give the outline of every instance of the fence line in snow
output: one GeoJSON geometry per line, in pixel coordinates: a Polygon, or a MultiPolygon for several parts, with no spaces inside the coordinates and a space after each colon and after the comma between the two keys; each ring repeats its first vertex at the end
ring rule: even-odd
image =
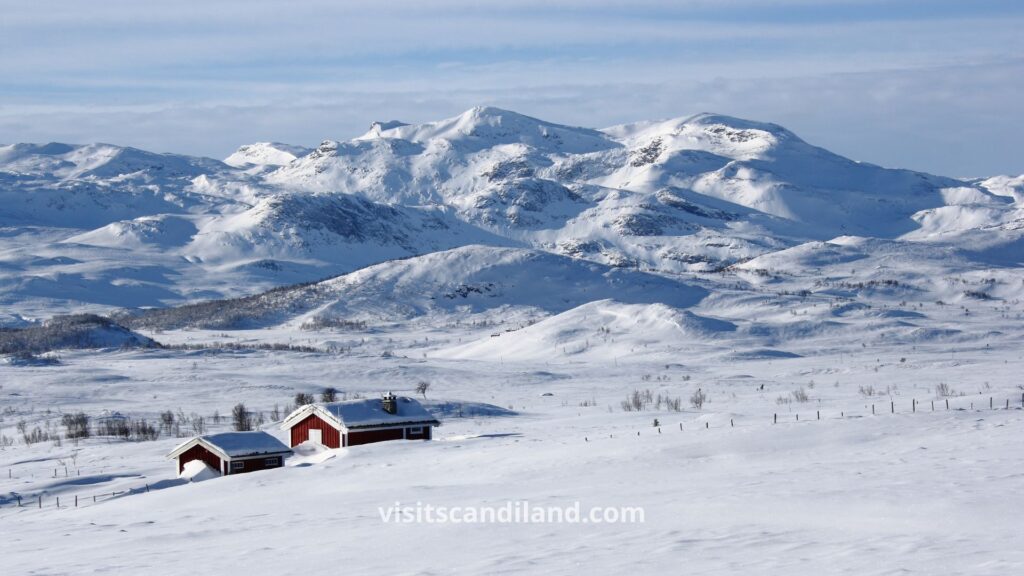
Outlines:
{"type": "Polygon", "coordinates": [[[150,485],[146,484],[138,488],[130,487],[124,490],[87,495],[77,494],[65,494],[61,496],[46,496],[44,492],[28,495],[17,495],[10,497],[6,504],[0,501],[0,510],[10,511],[15,510],[37,510],[47,508],[63,509],[84,507],[88,505],[93,505],[116,497],[150,492],[150,485]]]}
{"type": "MultiPolygon", "coordinates": [[[[921,411],[928,412],[955,410],[959,411],[970,410],[982,411],[983,407],[976,408],[974,400],[969,402],[969,408],[952,406],[949,400],[960,400],[968,397],[960,396],[958,397],[943,397],[944,402],[940,402],[937,409],[935,400],[930,401],[930,409],[921,411]]],[[[988,410],[1024,410],[1024,393],[1022,393],[1019,404],[1014,404],[1011,408],[1011,401],[1008,397],[997,405],[994,401],[994,396],[989,397],[988,410]]],[[[801,420],[799,412],[791,413],[792,417],[789,421],[794,423],[799,422],[822,421],[822,410],[819,408],[814,411],[813,418],[801,420]]],[[[899,412],[899,414],[916,414],[921,403],[915,398],[911,398],[910,412],[899,412]]],[[[859,415],[841,409],[839,419],[844,419],[848,417],[862,417],[868,414],[859,415]]],[[[896,400],[890,400],[888,413],[893,415],[897,414],[896,400]]],[[[772,425],[786,422],[779,419],[779,413],[773,413],[771,420],[772,425]]],[[[876,408],[876,403],[871,403],[870,408],[872,416],[882,414],[876,408]]],[[[662,426],[652,426],[653,434],[662,434],[662,426]]],[[[735,417],[730,417],[728,428],[736,427],[735,417]]],[[[678,422],[678,428],[680,432],[685,431],[683,422],[678,422]]],[[[703,429],[710,429],[710,422],[705,420],[703,429]]],[[[590,436],[584,436],[584,442],[591,442],[590,436]]],[[[637,430],[636,436],[641,436],[641,431],[637,430]]],[[[614,434],[609,434],[607,438],[614,438],[614,434]]],[[[715,428],[725,428],[724,424],[715,428]]],[[[865,403],[865,409],[869,406],[865,403]]],[[[594,438],[604,438],[595,436],[594,438]]]]}

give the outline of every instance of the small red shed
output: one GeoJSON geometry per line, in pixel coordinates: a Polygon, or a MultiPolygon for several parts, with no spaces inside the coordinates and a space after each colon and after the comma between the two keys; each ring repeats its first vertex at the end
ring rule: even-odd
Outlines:
{"type": "Polygon", "coordinates": [[[379,399],[363,399],[321,404],[310,404],[298,408],[285,418],[280,429],[289,431],[291,447],[311,440],[329,448],[337,448],[390,440],[430,440],[432,436],[432,427],[439,426],[440,422],[416,400],[408,397],[397,397],[390,393],[379,399]]]}
{"type": "Polygon", "coordinates": [[[198,459],[222,475],[236,474],[281,467],[286,457],[292,454],[292,450],[270,434],[260,431],[251,432],[229,432],[199,436],[181,444],[168,454],[168,458],[177,460],[178,475],[182,473],[186,463],[198,459]]]}

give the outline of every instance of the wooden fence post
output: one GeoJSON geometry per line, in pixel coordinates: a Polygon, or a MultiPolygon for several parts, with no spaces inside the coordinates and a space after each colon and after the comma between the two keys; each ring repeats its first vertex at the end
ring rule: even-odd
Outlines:
{"type": "Polygon", "coordinates": [[[730,427],[734,427],[734,421],[731,417],[730,422],[730,427]]]}
{"type": "Polygon", "coordinates": [[[1006,405],[1005,409],[1008,410],[1009,408],[1009,399],[1006,399],[1006,405]]]}
{"type": "Polygon", "coordinates": [[[949,400],[947,397],[945,400],[945,404],[946,410],[949,410],[949,400]]]}
{"type": "Polygon", "coordinates": [[[818,410],[817,413],[817,420],[818,420],[822,419],[820,417],[820,410],[818,410]]]}
{"type": "Polygon", "coordinates": [[[912,399],[912,413],[916,413],[916,399],[912,399]]]}
{"type": "Polygon", "coordinates": [[[894,413],[894,401],[891,401],[891,413],[895,414],[894,413]]]}
{"type": "Polygon", "coordinates": [[[871,405],[872,415],[875,415],[875,405],[873,404],[871,405]]]}
{"type": "Polygon", "coordinates": [[[993,409],[994,407],[994,402],[993,397],[990,397],[990,409],[993,409]]]}
{"type": "Polygon", "coordinates": [[[18,497],[17,495],[18,505],[19,508],[22,507],[22,499],[20,495],[18,497]]]}
{"type": "Polygon", "coordinates": [[[683,425],[680,421],[679,426],[680,431],[683,431],[683,425]]]}
{"type": "Polygon", "coordinates": [[[706,425],[706,429],[709,429],[709,422],[705,422],[706,425]]]}
{"type": "Polygon", "coordinates": [[[798,421],[799,421],[799,416],[798,412],[795,416],[795,420],[798,421]]]}
{"type": "Polygon", "coordinates": [[[932,400],[931,403],[931,411],[933,411],[935,410],[934,405],[934,400],[932,400]]]}
{"type": "Polygon", "coordinates": [[[58,497],[57,495],[56,500],[56,506],[59,510],[60,506],[59,495],[58,497]]]}
{"type": "Polygon", "coordinates": [[[776,412],[773,416],[773,424],[777,424],[777,414],[776,412]]]}
{"type": "Polygon", "coordinates": [[[75,495],[75,503],[74,505],[77,509],[78,505],[78,495],[75,495]]]}
{"type": "Polygon", "coordinates": [[[40,494],[37,498],[38,508],[42,509],[41,508],[41,496],[40,494]]]}

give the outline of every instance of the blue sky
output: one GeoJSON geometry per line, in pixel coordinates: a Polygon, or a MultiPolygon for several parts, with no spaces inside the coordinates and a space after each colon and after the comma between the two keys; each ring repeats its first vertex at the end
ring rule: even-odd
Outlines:
{"type": "Polygon", "coordinates": [[[500,106],[556,122],[595,127],[709,111],[783,124],[811,142],[859,160],[958,176],[1024,172],[1024,1],[929,0],[682,0],[674,2],[587,0],[524,0],[520,2],[309,0],[294,4],[261,0],[177,1],[105,0],[0,1],[0,142],[30,141],[111,142],[156,150],[224,157],[240,144],[269,139],[311,146],[326,138],[345,139],[362,133],[373,120],[426,121],[451,116],[479,103],[500,106]]]}

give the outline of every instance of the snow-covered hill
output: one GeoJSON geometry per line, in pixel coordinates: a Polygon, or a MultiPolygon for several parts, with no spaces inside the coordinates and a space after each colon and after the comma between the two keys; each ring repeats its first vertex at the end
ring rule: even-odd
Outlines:
{"type": "Polygon", "coordinates": [[[314,150],[269,141],[242,146],[224,162],[106,145],[17,144],[0,147],[0,301],[16,312],[43,315],[49,310],[105,309],[117,301],[126,306],[160,306],[198,299],[230,297],[348,272],[385,261],[476,244],[531,248],[616,267],[632,267],[663,274],[718,271],[791,247],[850,235],[956,248],[960,256],[984,266],[1019,266],[1022,233],[1020,177],[961,180],[858,163],[813,146],[781,126],[709,114],[599,129],[564,126],[493,107],[477,107],[452,118],[416,125],[398,121],[374,122],[366,133],[350,140],[327,140],[314,150]]]}
{"type": "Polygon", "coordinates": [[[347,322],[392,322],[424,316],[440,317],[457,316],[465,321],[465,316],[497,314],[527,322],[597,300],[612,298],[628,303],[666,303],[673,306],[692,306],[701,300],[706,290],[663,277],[628,269],[620,269],[534,250],[480,246],[468,246],[397,261],[383,263],[328,280],[278,289],[242,299],[198,303],[176,308],[153,310],[125,319],[130,325],[156,329],[195,328],[251,328],[286,324],[331,326],[347,322]]]}

